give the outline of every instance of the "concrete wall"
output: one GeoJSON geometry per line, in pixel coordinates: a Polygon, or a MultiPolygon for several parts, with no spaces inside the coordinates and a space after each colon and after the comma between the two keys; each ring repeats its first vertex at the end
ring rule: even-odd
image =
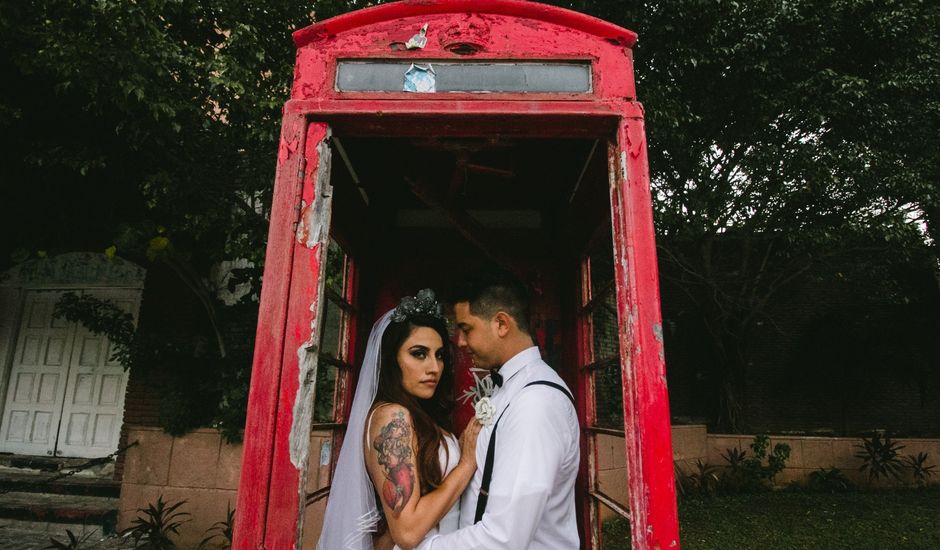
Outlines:
{"type": "MultiPolygon", "coordinates": [[[[628,508],[628,495],[624,438],[617,436],[598,434],[597,441],[598,487],[602,493],[610,497],[623,507],[628,508]]],[[[672,427],[673,459],[685,472],[699,460],[705,461],[707,457],[707,433],[704,425],[678,425],[672,427]]],[[[601,518],[606,519],[614,516],[615,512],[601,505],[601,518]]]]}
{"type": "MultiPolygon", "coordinates": [[[[778,443],[787,443],[792,451],[786,467],[775,479],[776,486],[785,486],[794,482],[802,484],[807,482],[809,474],[821,468],[839,468],[852,482],[864,487],[868,483],[866,474],[858,469],[863,462],[854,456],[858,450],[854,447],[862,442],[860,438],[793,437],[771,436],[770,441],[771,448],[778,443]]],[[[682,472],[692,472],[697,460],[716,466],[724,466],[728,463],[722,457],[729,448],[738,448],[751,454],[749,445],[753,442],[753,435],[725,434],[708,434],[704,425],[678,425],[672,427],[673,459],[682,472]]],[[[599,435],[597,441],[598,484],[601,491],[626,508],[628,495],[625,456],[625,446],[623,438],[609,435],[599,435]]],[[[928,452],[928,463],[936,465],[940,470],[940,439],[896,439],[904,448],[899,452],[903,456],[928,452]]],[[[613,516],[614,512],[602,506],[601,515],[603,520],[613,516]]],[[[911,484],[910,472],[904,469],[901,479],[902,483],[911,484]]],[[[933,484],[940,484],[940,475],[936,475],[929,481],[933,484]]],[[[896,484],[885,479],[880,485],[886,486],[896,484]]]]}
{"type": "MultiPolygon", "coordinates": [[[[130,449],[126,456],[119,511],[119,529],[127,528],[137,515],[137,510],[155,502],[161,494],[165,501],[188,500],[182,509],[194,516],[181,529],[180,548],[195,547],[214,523],[225,519],[227,506],[235,506],[242,451],[242,446],[225,444],[216,430],[202,429],[179,438],[166,435],[158,428],[131,426],[128,430],[128,442],[138,441],[138,445],[130,449]]],[[[863,484],[867,481],[859,468],[861,461],[854,457],[859,438],[787,437],[771,436],[771,444],[786,443],[791,446],[791,456],[784,471],[776,477],[780,486],[793,482],[804,483],[810,473],[819,468],[838,467],[855,483],[863,484]]],[[[748,451],[753,435],[708,434],[704,425],[672,426],[673,459],[682,470],[688,471],[699,461],[720,466],[726,463],[722,456],[731,447],[748,451]]],[[[597,459],[600,490],[623,506],[627,506],[627,483],[624,439],[617,436],[599,435],[597,441],[597,459]]],[[[327,485],[329,472],[329,461],[334,455],[328,432],[312,434],[306,491],[311,493],[327,485]]],[[[321,528],[326,499],[308,505],[305,517],[304,548],[314,548],[321,528]]],[[[940,439],[897,439],[904,447],[902,455],[928,451],[931,463],[940,466],[940,439]]],[[[602,518],[612,517],[614,511],[602,509],[602,518]]]]}
{"type": "Polygon", "coordinates": [[[144,508],[153,503],[162,495],[164,502],[187,500],[179,510],[192,514],[192,519],[181,527],[179,543],[180,548],[195,548],[204,537],[206,532],[214,523],[225,519],[228,506],[235,507],[242,452],[241,445],[224,444],[217,429],[201,429],[178,438],[167,435],[158,428],[132,426],[127,429],[129,443],[137,441],[138,445],[128,449],[125,459],[118,518],[118,529],[125,529],[139,515],[137,508],[144,508]]]}
{"type": "MultiPolygon", "coordinates": [[[[861,438],[796,436],[798,437],[770,436],[770,448],[779,443],[787,443],[791,449],[791,454],[784,470],[774,480],[779,487],[795,482],[805,484],[810,473],[821,468],[838,468],[853,482],[860,485],[867,485],[867,474],[861,471],[862,460],[854,456],[859,451],[855,446],[861,444],[861,438]]],[[[729,448],[738,448],[751,454],[749,446],[753,440],[753,435],[741,435],[707,434],[708,463],[722,467],[728,463],[722,456],[729,448]]],[[[900,452],[900,456],[915,455],[921,452],[928,452],[928,463],[936,465],[940,470],[940,439],[917,439],[897,438],[897,442],[904,447],[900,452]]],[[[910,473],[905,468],[901,480],[904,483],[911,483],[910,473]]],[[[940,483],[940,476],[935,475],[930,481],[934,483],[940,483]]],[[[890,485],[893,483],[885,482],[881,485],[890,485]]]]}

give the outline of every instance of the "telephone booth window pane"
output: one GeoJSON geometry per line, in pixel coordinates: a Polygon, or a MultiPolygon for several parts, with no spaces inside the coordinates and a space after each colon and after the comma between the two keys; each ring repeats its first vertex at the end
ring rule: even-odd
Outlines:
{"type": "Polygon", "coordinates": [[[593,344],[594,360],[598,361],[610,358],[619,357],[619,340],[616,304],[616,296],[614,292],[609,292],[596,302],[591,313],[591,324],[593,328],[593,344]]]}
{"type": "Polygon", "coordinates": [[[322,362],[318,365],[316,381],[316,387],[313,422],[320,423],[332,422],[335,418],[335,409],[334,405],[337,374],[337,367],[322,362]]]}
{"type": "Polygon", "coordinates": [[[589,93],[592,89],[590,62],[475,61],[455,62],[428,60],[348,60],[338,62],[336,77],[336,90],[343,92],[391,92],[416,91],[404,88],[409,75],[418,66],[424,85],[421,92],[490,92],[513,93],[589,93]]]}
{"type": "Polygon", "coordinates": [[[352,305],[348,301],[351,294],[349,290],[351,261],[341,246],[331,238],[329,245],[325,267],[325,295],[322,304],[323,308],[319,355],[320,359],[317,370],[314,404],[314,423],[331,423],[337,421],[337,391],[338,381],[349,367],[345,364],[348,354],[347,348],[349,339],[347,334],[352,313],[352,305]]]}
{"type": "Polygon", "coordinates": [[[632,548],[632,541],[629,520],[604,504],[598,504],[599,517],[601,524],[601,539],[600,550],[627,550],[632,548]]]}
{"type": "Polygon", "coordinates": [[[340,296],[344,295],[346,268],[346,255],[335,240],[330,239],[327,256],[326,271],[326,286],[340,296]]]}
{"type": "Polygon", "coordinates": [[[343,359],[343,354],[341,348],[343,328],[343,313],[339,305],[335,304],[332,300],[328,299],[323,302],[325,308],[320,353],[336,359],[343,359]]]}
{"type": "Polygon", "coordinates": [[[594,383],[596,406],[596,426],[622,430],[624,425],[623,410],[623,399],[621,387],[621,372],[619,358],[601,365],[596,369],[594,383]]]}
{"type": "Polygon", "coordinates": [[[591,251],[589,259],[590,263],[590,277],[591,297],[597,297],[608,289],[612,289],[615,277],[613,261],[612,245],[612,241],[609,234],[605,238],[599,239],[591,251]]]}

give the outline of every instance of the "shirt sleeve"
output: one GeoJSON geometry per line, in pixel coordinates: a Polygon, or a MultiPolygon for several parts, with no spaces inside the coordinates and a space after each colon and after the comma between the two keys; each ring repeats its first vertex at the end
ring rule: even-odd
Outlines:
{"type": "Polygon", "coordinates": [[[496,452],[487,508],[480,522],[451,533],[429,537],[419,546],[419,550],[462,550],[525,549],[530,544],[544,512],[547,501],[556,487],[556,482],[563,462],[569,457],[573,436],[570,429],[571,416],[575,414],[567,397],[556,389],[531,386],[516,396],[497,428],[496,452]]]}

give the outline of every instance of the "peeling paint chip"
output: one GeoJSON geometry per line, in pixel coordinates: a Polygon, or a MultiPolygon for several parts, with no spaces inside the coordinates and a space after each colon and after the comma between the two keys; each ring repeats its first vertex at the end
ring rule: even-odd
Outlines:
{"type": "Polygon", "coordinates": [[[423,49],[427,43],[427,39],[426,35],[428,27],[428,23],[425,23],[422,27],[417,34],[413,35],[405,44],[405,47],[410,50],[413,49],[423,49]]]}

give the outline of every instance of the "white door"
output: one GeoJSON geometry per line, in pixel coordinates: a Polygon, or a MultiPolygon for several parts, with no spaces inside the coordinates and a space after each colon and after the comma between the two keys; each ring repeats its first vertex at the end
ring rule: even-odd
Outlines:
{"type": "Polygon", "coordinates": [[[23,454],[42,455],[54,455],[55,446],[75,332],[73,324],[52,316],[55,303],[63,293],[58,291],[31,291],[27,293],[5,403],[2,425],[0,429],[0,443],[3,451],[23,454]]]}
{"type": "MultiPolygon", "coordinates": [[[[91,457],[105,456],[116,450],[122,421],[127,374],[121,365],[111,360],[112,347],[105,336],[92,334],[83,325],[52,318],[52,310],[62,291],[31,291],[26,293],[26,302],[0,430],[0,450],[22,454],[91,457]]],[[[111,301],[136,317],[141,291],[129,289],[104,289],[84,292],[111,301]]]]}
{"type": "MultiPolygon", "coordinates": [[[[96,335],[79,323],[75,328],[75,334],[55,455],[60,456],[85,457],[98,457],[108,455],[117,449],[122,421],[127,374],[122,365],[112,359],[113,347],[104,335],[96,335]]],[[[83,292],[108,301],[136,317],[140,292],[132,289],[97,289],[83,292]]]]}

